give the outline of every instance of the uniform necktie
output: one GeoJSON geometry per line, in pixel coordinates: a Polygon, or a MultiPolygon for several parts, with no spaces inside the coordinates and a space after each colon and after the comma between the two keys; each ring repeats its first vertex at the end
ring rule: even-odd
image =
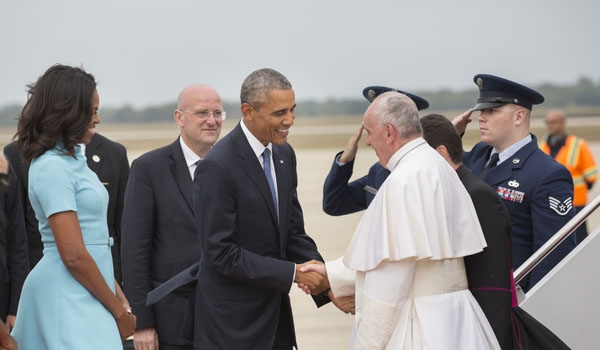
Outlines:
{"type": "Polygon", "coordinates": [[[484,179],[488,172],[496,166],[498,162],[499,158],[499,153],[493,153],[488,163],[485,167],[481,173],[479,177],[482,179],[484,179]]]}
{"type": "Polygon", "coordinates": [[[275,188],[273,178],[271,173],[270,150],[266,147],[262,154],[265,174],[271,191],[272,197],[277,214],[278,212],[278,206],[275,188]]]}

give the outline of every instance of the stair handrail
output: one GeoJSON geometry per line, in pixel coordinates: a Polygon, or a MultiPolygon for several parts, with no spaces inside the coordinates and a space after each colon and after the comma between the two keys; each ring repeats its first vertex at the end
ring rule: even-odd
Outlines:
{"type": "Polygon", "coordinates": [[[582,224],[600,205],[600,194],[592,200],[579,212],[557,232],[543,245],[536,251],[521,265],[514,272],[514,279],[516,285],[528,274],[562,242],[582,224]]]}

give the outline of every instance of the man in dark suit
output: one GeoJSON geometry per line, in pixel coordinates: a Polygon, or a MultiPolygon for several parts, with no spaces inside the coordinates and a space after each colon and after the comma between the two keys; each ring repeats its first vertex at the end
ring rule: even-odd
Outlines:
{"type": "MultiPolygon", "coordinates": [[[[314,242],[305,232],[302,212],[297,196],[296,155],[286,139],[295,118],[295,94],[287,78],[272,69],[261,69],[250,74],[241,86],[242,120],[231,132],[215,145],[198,167],[194,181],[194,203],[196,225],[200,234],[202,254],[199,267],[195,304],[194,345],[196,349],[292,349],[296,344],[289,294],[294,282],[309,285],[314,292],[328,289],[327,283],[316,272],[300,272],[301,264],[311,260],[323,261],[314,242]]],[[[324,292],[314,297],[319,306],[329,301],[324,292]]]]}
{"type": "Polygon", "coordinates": [[[181,330],[192,290],[190,285],[180,287],[153,306],[146,306],[146,294],[155,287],[199,260],[201,247],[194,223],[192,195],[192,181],[196,163],[202,159],[218,139],[225,114],[219,94],[212,87],[205,85],[191,85],[182,90],[179,96],[177,108],[174,112],[174,119],[181,131],[180,136],[171,144],[149,152],[133,161],[126,193],[122,224],[123,234],[122,251],[124,291],[137,318],[137,328],[134,334],[135,348],[148,349],[183,349],[192,349],[191,340],[182,337],[181,330]]]}
{"type": "MultiPolygon", "coordinates": [[[[349,140],[343,151],[336,154],[331,168],[324,183],[323,190],[323,209],[325,213],[334,216],[346,215],[366,209],[374,197],[376,192],[380,187],[390,173],[390,172],[377,162],[369,169],[368,174],[356,180],[349,182],[353,172],[354,161],[358,150],[358,144],[362,135],[363,129],[362,124],[357,131],[349,140]]],[[[363,96],[370,102],[383,93],[389,91],[396,91],[406,95],[414,101],[418,110],[424,110],[430,106],[427,100],[419,96],[399,90],[387,87],[377,86],[370,86],[363,89],[363,96]]]]}
{"type": "Polygon", "coordinates": [[[9,329],[13,328],[20,296],[24,281],[29,271],[27,241],[18,182],[15,179],[15,173],[12,166],[8,163],[4,156],[0,155],[0,187],[4,187],[0,192],[0,317],[7,325],[9,329]]]}
{"type": "Polygon", "coordinates": [[[472,199],[487,245],[482,252],[464,257],[466,271],[470,291],[478,302],[492,327],[502,349],[511,349],[513,345],[513,335],[511,317],[512,299],[514,287],[512,283],[512,260],[510,243],[511,237],[511,223],[508,211],[492,188],[472,173],[467,167],[462,164],[463,149],[461,139],[452,123],[444,116],[437,114],[430,114],[421,118],[423,137],[457,172],[461,181],[472,199]]]}
{"type": "Polygon", "coordinates": [[[41,236],[38,229],[38,223],[28,197],[28,175],[29,165],[23,161],[20,155],[16,141],[13,141],[4,147],[4,153],[14,169],[15,175],[12,180],[19,183],[20,194],[22,209],[24,216],[27,239],[29,266],[32,270],[42,256],[43,250],[43,245],[41,241],[41,236]]]}
{"type": "Polygon", "coordinates": [[[87,160],[88,167],[97,174],[98,177],[109,193],[109,202],[108,206],[107,219],[110,237],[113,237],[114,243],[112,247],[112,252],[115,280],[122,286],[122,272],[120,252],[121,248],[121,222],[124,203],[124,198],[129,172],[129,163],[125,147],[116,142],[112,141],[100,134],[96,133],[92,138],[89,144],[85,145],[85,153],[87,160]]]}
{"type": "MultiPolygon", "coordinates": [[[[543,102],[544,98],[540,93],[527,87],[503,78],[480,73],[473,78],[481,94],[473,110],[481,112],[478,118],[481,140],[469,152],[465,152],[464,163],[477,175],[493,188],[507,207],[512,220],[512,242],[513,265],[516,269],[570,220],[576,214],[572,204],[573,196],[573,180],[568,170],[539,149],[537,139],[529,130],[532,106],[543,102]]],[[[526,277],[519,283],[524,291],[528,291],[576,246],[575,235],[570,235],[526,277]]],[[[459,133],[463,133],[470,118],[471,110],[452,120],[459,133]]]]}
{"type": "MultiPolygon", "coordinates": [[[[110,237],[114,240],[112,251],[115,280],[121,285],[120,243],[121,239],[121,230],[120,225],[124,194],[129,171],[129,164],[125,147],[96,132],[88,145],[83,145],[89,168],[94,171],[109,193],[109,201],[107,219],[110,237]]],[[[24,214],[29,254],[29,264],[32,269],[42,257],[43,246],[38,228],[38,223],[28,198],[28,175],[29,165],[22,160],[18,150],[16,140],[7,145],[3,150],[16,172],[16,179],[20,185],[21,204],[24,214]]]]}
{"type": "MultiPolygon", "coordinates": [[[[6,316],[6,305],[10,304],[10,301],[5,299],[8,295],[12,294],[9,289],[8,294],[3,292],[1,297],[2,319],[4,320],[0,322],[0,348],[13,349],[17,349],[17,345],[14,339],[10,334],[10,330],[11,325],[7,326],[4,321],[7,321],[6,316]]],[[[0,195],[11,185],[10,166],[7,160],[3,154],[0,154],[0,195]]],[[[7,232],[6,230],[8,222],[4,210],[0,212],[0,236],[2,244],[0,247],[3,251],[0,254],[3,264],[6,260],[8,248],[6,242],[7,232]]],[[[21,250],[25,253],[21,260],[27,264],[28,260],[26,255],[27,251],[26,242],[21,250]]],[[[9,320],[14,326],[16,311],[11,311],[11,319],[9,320]]],[[[5,274],[7,270],[6,265],[4,263],[1,275],[5,274]]],[[[25,237],[24,225],[23,224],[22,236],[25,237]]],[[[2,281],[6,281],[6,277],[2,276],[2,281]]],[[[15,205],[17,210],[21,207],[16,205],[15,205]]],[[[19,198],[18,194],[15,198],[19,198]]],[[[21,287],[18,292],[20,293],[21,287]]],[[[26,276],[27,271],[25,271],[26,276]]]]}

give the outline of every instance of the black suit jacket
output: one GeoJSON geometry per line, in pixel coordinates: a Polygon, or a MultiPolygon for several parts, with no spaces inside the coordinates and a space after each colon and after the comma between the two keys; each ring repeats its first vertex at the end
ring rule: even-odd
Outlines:
{"type": "Polygon", "coordinates": [[[462,166],[456,171],[470,196],[474,205],[487,245],[482,252],[464,257],[466,271],[470,290],[480,305],[492,327],[502,349],[512,349],[513,339],[511,315],[512,301],[512,286],[511,223],[509,214],[507,209],[492,188],[476,176],[466,167],[466,166],[462,166]]]}
{"type": "Polygon", "coordinates": [[[16,315],[19,299],[24,281],[29,271],[28,251],[23,210],[18,182],[16,178],[16,174],[12,166],[9,166],[9,174],[11,178],[10,184],[4,191],[0,191],[0,214],[3,224],[0,228],[0,318],[5,321],[7,315],[16,315]]]}
{"type": "MultiPolygon", "coordinates": [[[[129,164],[125,147],[118,143],[108,139],[97,132],[86,147],[86,153],[87,163],[91,170],[95,172],[108,191],[109,199],[107,218],[109,233],[114,240],[114,245],[112,249],[114,272],[116,281],[121,283],[120,250],[120,224],[124,193],[129,170],[129,164]]],[[[17,179],[20,186],[21,202],[24,214],[29,256],[29,264],[32,269],[41,259],[43,252],[43,247],[36,217],[28,196],[28,178],[29,164],[22,160],[15,140],[4,148],[4,153],[14,167],[17,179]]]]}
{"type": "MultiPolygon", "coordinates": [[[[279,221],[276,215],[276,211],[264,172],[239,123],[233,130],[214,146],[198,167],[194,183],[194,202],[197,226],[201,237],[202,254],[195,303],[194,346],[199,349],[272,349],[275,343],[291,346],[296,344],[289,294],[294,278],[295,264],[313,259],[323,261],[314,242],[305,232],[302,211],[297,196],[297,179],[295,154],[289,143],[282,146],[273,145],[273,164],[275,168],[279,203],[279,221]]],[[[327,297],[322,295],[316,301],[318,305],[328,302],[327,297]]]]}
{"type": "Polygon", "coordinates": [[[115,278],[118,283],[122,284],[122,274],[120,254],[121,244],[121,221],[124,202],[124,197],[129,171],[129,163],[125,147],[120,144],[110,140],[100,134],[96,133],[92,138],[89,144],[86,145],[85,151],[88,167],[97,174],[98,177],[107,190],[109,195],[109,201],[107,215],[109,234],[114,240],[114,244],[112,248],[112,253],[115,278]]]}
{"type": "Polygon", "coordinates": [[[28,178],[29,164],[22,159],[18,149],[17,141],[13,141],[4,148],[4,154],[11,164],[16,174],[11,181],[19,183],[19,191],[21,199],[22,211],[24,214],[26,235],[27,239],[29,267],[32,269],[42,257],[43,249],[43,245],[41,241],[41,236],[39,232],[38,223],[35,214],[28,197],[28,178]]]}
{"type": "Polygon", "coordinates": [[[137,317],[137,329],[155,327],[161,344],[183,345],[191,343],[180,336],[182,326],[190,298],[173,292],[155,306],[145,307],[147,293],[155,287],[199,260],[200,254],[200,246],[194,223],[192,205],[192,180],[178,139],[171,144],[144,154],[132,162],[128,185],[126,190],[122,224],[122,252],[124,291],[137,317]]]}

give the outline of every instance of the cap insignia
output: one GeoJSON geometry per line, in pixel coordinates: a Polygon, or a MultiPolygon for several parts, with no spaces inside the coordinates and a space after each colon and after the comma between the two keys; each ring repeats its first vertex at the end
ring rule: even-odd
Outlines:
{"type": "Polygon", "coordinates": [[[479,88],[479,89],[483,89],[483,79],[481,78],[477,78],[477,79],[476,83],[479,88]]]}
{"type": "Polygon", "coordinates": [[[368,93],[368,98],[371,102],[372,101],[375,99],[376,95],[375,91],[371,89],[369,89],[367,95],[368,93]]]}

